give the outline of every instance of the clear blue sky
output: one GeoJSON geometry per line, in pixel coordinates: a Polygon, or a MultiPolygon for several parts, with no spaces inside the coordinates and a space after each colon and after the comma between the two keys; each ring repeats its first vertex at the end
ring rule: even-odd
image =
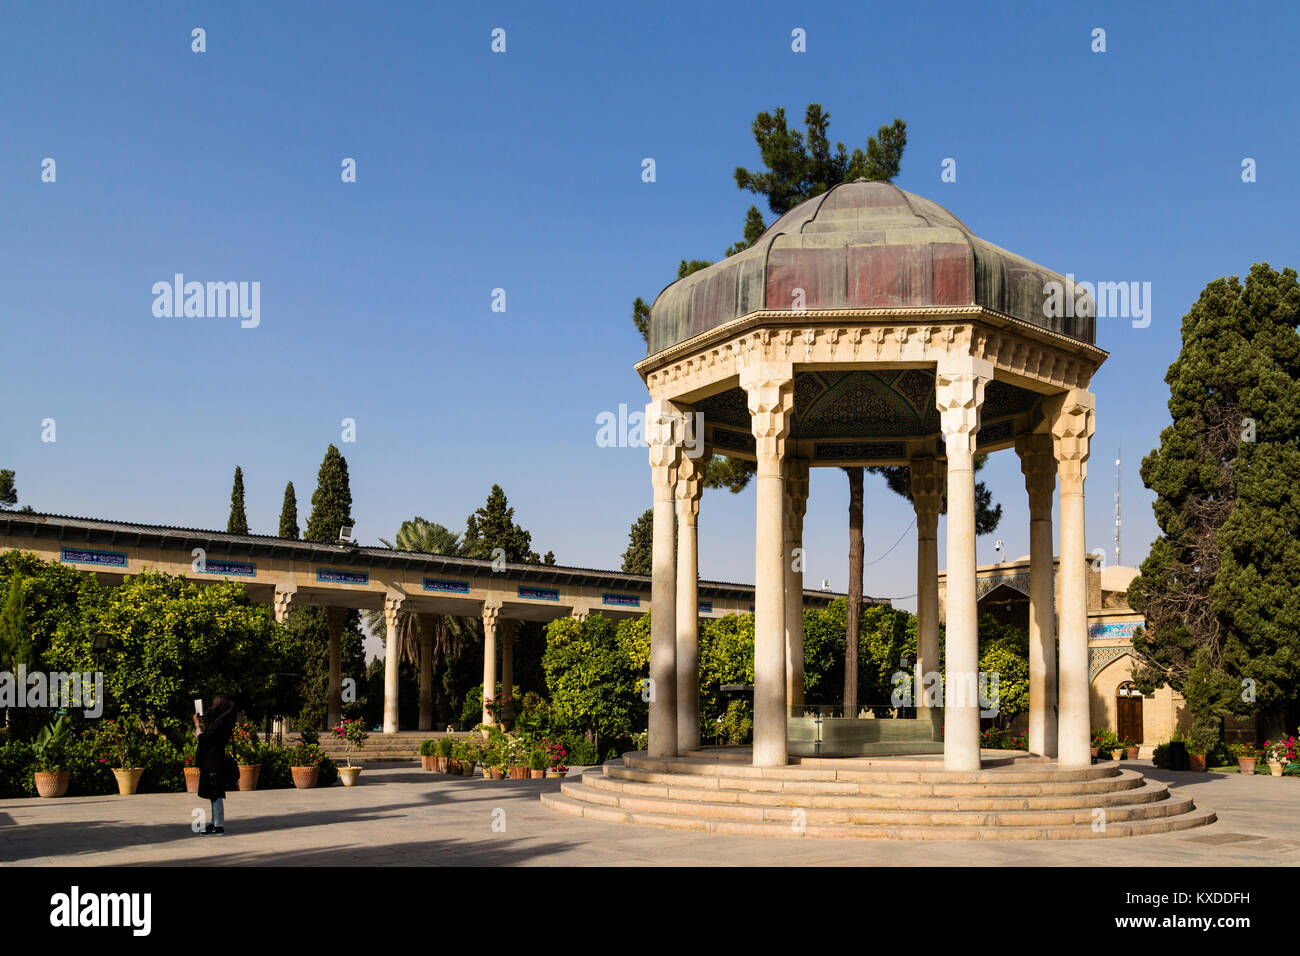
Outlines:
{"type": "MultiPolygon", "coordinates": [[[[1125,564],[1138,564],[1156,530],[1137,466],[1168,420],[1163,374],[1178,350],[1179,320],[1208,281],[1261,262],[1300,265],[1296,6],[1204,4],[677,4],[489,4],[27,3],[8,5],[0,41],[0,318],[0,467],[16,469],[21,502],[42,511],[224,529],[234,466],[244,468],[251,530],[274,534],[285,481],[296,483],[304,525],[320,459],[334,441],[350,462],[359,540],[372,544],[414,513],[458,529],[497,481],[539,549],[575,566],[617,567],[630,523],[650,502],[645,449],[597,447],[595,416],[648,398],[632,366],[645,352],[629,318],[631,299],[657,295],[683,257],[721,258],[754,198],[734,187],[733,167],[760,165],[749,125],[758,111],[782,106],[798,120],[814,100],[831,111],[831,136],[853,147],[897,115],[909,123],[900,187],[936,199],[987,240],[1079,279],[1152,283],[1151,327],[1102,319],[1098,343],[1112,354],[1096,379],[1098,422],[1089,482],[1088,546],[1111,549],[1115,446],[1124,446],[1125,564]],[[154,318],[152,285],[179,272],[195,280],[261,282],[261,326],[244,330],[236,319],[154,318]],[[357,159],[358,182],[340,182],[342,158],[357,159]],[[957,159],[958,182],[939,181],[944,157],[957,159]],[[507,53],[489,51],[492,28],[506,29],[507,53]],[[340,443],[342,418],[357,420],[357,442],[340,443]],[[1090,52],[1092,28],[1106,29],[1107,53],[1090,52]],[[1241,182],[1242,158],[1257,160],[1258,182],[1241,182]],[[207,53],[191,53],[192,28],[206,29],[207,53]],[[657,160],[657,183],[641,182],[642,158],[657,160]],[[57,160],[57,183],[41,183],[43,158],[57,160]],[[807,53],[790,51],[793,28],[807,30],[807,53]],[[490,311],[494,287],[507,291],[506,313],[490,311]],[[56,420],[56,442],[40,441],[44,418],[56,420]]],[[[701,513],[703,576],[752,581],[753,491],[707,493],[701,513]]],[[[845,587],[847,483],[839,469],[815,469],[807,525],[808,581],[845,587]]],[[[1014,453],[996,455],[983,475],[1006,510],[1002,529],[978,547],[987,562],[999,536],[1013,557],[1028,551],[1023,483],[1014,453]]],[[[868,480],[867,561],[884,554],[909,525],[910,506],[868,480]]],[[[868,570],[867,593],[900,598],[915,591],[912,535],[868,570]]]]}

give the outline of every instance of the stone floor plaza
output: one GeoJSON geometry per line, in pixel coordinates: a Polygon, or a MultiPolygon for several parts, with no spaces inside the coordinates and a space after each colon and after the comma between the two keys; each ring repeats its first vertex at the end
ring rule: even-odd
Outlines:
{"type": "Polygon", "coordinates": [[[206,803],[189,794],[143,794],[126,799],[115,796],[7,800],[0,810],[0,866],[204,865],[313,866],[605,865],[612,866],[855,865],[1208,866],[1294,866],[1300,863],[1300,818],[1293,811],[1300,794],[1300,778],[1243,778],[1237,774],[1175,773],[1152,768],[1147,760],[1133,765],[1181,795],[1216,808],[1218,821],[1189,831],[1113,840],[1021,841],[1016,842],[773,838],[722,835],[595,822],[564,817],[544,808],[538,795],[557,791],[561,781],[489,781],[437,775],[408,766],[366,770],[358,787],[234,793],[228,799],[228,834],[223,837],[197,837],[190,832],[191,811],[206,803]]]}

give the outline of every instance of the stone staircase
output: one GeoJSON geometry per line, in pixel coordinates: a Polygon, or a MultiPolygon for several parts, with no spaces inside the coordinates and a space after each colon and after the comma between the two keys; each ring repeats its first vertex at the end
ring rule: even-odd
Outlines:
{"type": "Polygon", "coordinates": [[[542,803],[555,811],[594,820],[743,835],[949,840],[1071,839],[1128,836],[1182,830],[1215,822],[1215,815],[1138,772],[1108,764],[1063,771],[1050,762],[992,758],[983,771],[944,772],[940,761],[908,758],[798,759],[783,768],[756,768],[728,753],[697,752],[678,758],[650,758],[644,753],[631,753],[562,783],[559,793],[542,794],[542,803]]]}

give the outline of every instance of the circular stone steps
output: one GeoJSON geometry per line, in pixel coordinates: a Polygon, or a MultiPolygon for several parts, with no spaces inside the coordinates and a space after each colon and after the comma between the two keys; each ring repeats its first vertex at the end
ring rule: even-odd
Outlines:
{"type": "Polygon", "coordinates": [[[873,762],[873,769],[837,769],[832,765],[757,768],[727,757],[648,758],[644,753],[632,753],[563,782],[559,792],[541,795],[544,804],[557,812],[597,820],[730,834],[898,839],[1067,839],[1125,836],[1181,830],[1214,822],[1214,813],[1196,808],[1190,799],[1171,795],[1166,784],[1146,779],[1140,772],[1106,765],[1063,771],[1048,763],[1010,764],[972,772],[945,772],[931,764],[904,768],[907,761],[873,762]]]}

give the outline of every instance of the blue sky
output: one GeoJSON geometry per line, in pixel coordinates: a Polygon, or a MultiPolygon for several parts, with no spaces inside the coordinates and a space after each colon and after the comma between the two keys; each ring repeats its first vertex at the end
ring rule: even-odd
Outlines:
{"type": "MultiPolygon", "coordinates": [[[[657,295],[683,257],[722,258],[754,197],[735,188],[733,167],[760,165],[750,128],[755,113],[782,106],[798,121],[811,101],[830,110],[832,136],[853,148],[897,115],[909,123],[900,187],[939,201],[982,237],[1053,269],[1090,280],[1151,282],[1151,327],[1100,319],[1098,342],[1112,354],[1094,381],[1099,417],[1090,467],[1088,545],[1111,550],[1115,447],[1124,446],[1124,564],[1138,564],[1157,530],[1137,468],[1168,420],[1163,374],[1178,351],[1180,319],[1208,281],[1266,260],[1276,268],[1300,264],[1295,6],[1128,4],[572,4],[551,12],[530,4],[115,4],[11,4],[0,40],[0,322],[0,467],[16,469],[21,502],[42,511],[224,529],[234,466],[243,466],[251,530],[274,533],[285,481],[295,482],[304,525],[320,459],[333,441],[350,461],[358,539],[372,544],[415,513],[457,529],[499,482],[540,550],[569,565],[617,567],[631,521],[650,503],[646,450],[596,446],[596,415],[648,399],[632,367],[645,350],[629,319],[631,299],[657,295]],[[260,281],[261,324],[246,329],[235,319],[155,318],[151,286],[179,272],[199,281],[260,281]],[[357,183],[340,181],[342,158],[356,158],[357,183]],[[957,159],[957,182],[939,181],[943,158],[957,159]],[[1242,158],[1257,161],[1258,182],[1241,182],[1242,158]],[[341,443],[341,419],[356,419],[356,443],[341,443]],[[793,28],[807,31],[807,53],[790,51],[793,28]],[[656,159],[657,182],[641,182],[642,158],[656,159]],[[1106,53],[1090,52],[1093,28],[1106,29],[1106,53]],[[192,28],[206,29],[206,53],[191,52],[192,28]],[[489,50],[494,27],[506,29],[506,53],[489,50]],[[41,182],[43,158],[56,159],[57,182],[41,182]],[[506,289],[506,313],[491,311],[492,289],[506,289]],[[56,442],[41,441],[45,418],[56,420],[56,442]]],[[[905,534],[912,509],[873,478],[867,481],[867,593],[900,598],[915,592],[914,540],[905,534]]],[[[701,508],[701,574],[715,579],[753,580],[753,497],[709,491],[701,508]]],[[[809,583],[845,588],[847,483],[839,469],[814,469],[806,533],[809,583]]],[[[1013,557],[1028,551],[1026,502],[1017,458],[997,454],[983,474],[1005,509],[1002,529],[979,543],[979,560],[991,562],[996,537],[1013,557]]]]}

